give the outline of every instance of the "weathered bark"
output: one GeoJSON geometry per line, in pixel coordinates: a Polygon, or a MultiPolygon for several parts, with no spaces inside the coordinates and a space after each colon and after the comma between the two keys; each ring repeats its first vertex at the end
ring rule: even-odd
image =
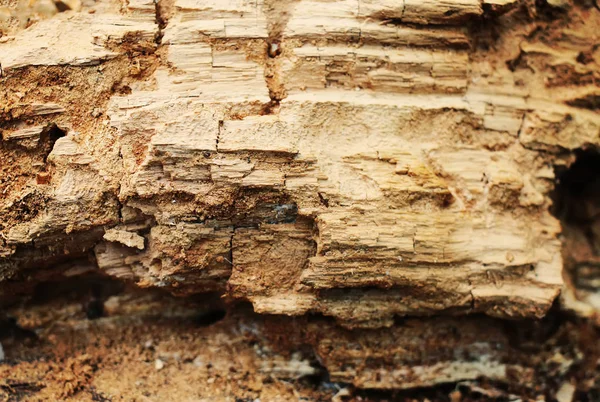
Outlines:
{"type": "MultiPolygon", "coordinates": [[[[566,332],[597,331],[600,303],[594,223],[599,197],[594,183],[600,169],[583,170],[588,180],[574,180],[575,170],[567,171],[580,151],[600,144],[598,27],[600,12],[592,2],[493,0],[350,0],[336,1],[188,0],[135,2],[61,3],[61,14],[33,7],[29,28],[19,27],[28,11],[13,11],[0,38],[1,169],[0,190],[0,301],[16,318],[28,310],[13,303],[31,293],[36,283],[91,272],[186,297],[213,292],[233,302],[250,302],[259,315],[301,316],[302,329],[288,317],[271,329],[270,318],[250,315],[266,338],[281,333],[291,350],[309,345],[333,380],[363,388],[402,389],[485,377],[533,391],[539,385],[548,395],[576,376],[581,393],[595,387],[570,372],[540,367],[549,351],[538,349],[532,362],[520,357],[510,326],[532,327],[557,304],[548,322],[560,322],[557,338],[540,334],[539,344],[576,350],[575,339],[558,346],[553,343],[566,332]],[[566,184],[555,187],[557,170],[566,184]],[[585,204],[586,213],[571,212],[585,204]],[[565,229],[561,244],[561,218],[565,229]]],[[[586,151],[588,166],[597,163],[593,151],[586,151]]],[[[40,328],[47,324],[19,324],[24,328],[40,328]]]]}

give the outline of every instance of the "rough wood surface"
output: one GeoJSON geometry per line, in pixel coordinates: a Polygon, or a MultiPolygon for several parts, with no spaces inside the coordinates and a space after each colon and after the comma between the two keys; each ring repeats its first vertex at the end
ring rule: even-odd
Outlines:
{"type": "MultiPolygon", "coordinates": [[[[0,163],[0,287],[6,291],[6,304],[20,294],[12,284],[61,270],[82,256],[106,275],[183,296],[212,292],[251,303],[257,313],[296,316],[315,313],[331,317],[348,329],[403,331],[394,324],[399,317],[480,313],[502,319],[541,319],[561,294],[563,308],[596,320],[600,309],[593,251],[564,261],[560,219],[551,214],[556,169],[572,165],[576,150],[600,144],[598,8],[591,4],[558,5],[512,0],[342,0],[193,0],[117,2],[102,0],[47,15],[35,8],[26,29],[18,26],[19,14],[10,2],[3,11],[11,16],[0,39],[0,163]],[[581,264],[589,266],[580,279],[573,280],[581,264]]],[[[445,367],[416,365],[417,379],[409,381],[401,363],[393,362],[386,374],[353,371],[335,374],[337,379],[361,387],[393,388],[425,385],[505,372],[507,367],[478,362],[464,368],[451,361],[445,367]],[[442,373],[465,370],[460,379],[442,373]]],[[[434,338],[425,325],[414,334],[388,336],[434,338]]],[[[476,335],[489,320],[483,318],[464,331],[476,335]]]]}

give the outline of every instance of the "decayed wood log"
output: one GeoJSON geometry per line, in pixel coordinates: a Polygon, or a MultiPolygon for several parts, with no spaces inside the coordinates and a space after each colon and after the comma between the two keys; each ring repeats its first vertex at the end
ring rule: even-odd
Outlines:
{"type": "MultiPolygon", "coordinates": [[[[574,150],[599,144],[600,120],[597,108],[600,55],[597,44],[598,9],[594,5],[510,0],[342,0],[188,0],[160,1],[134,0],[121,5],[108,1],[81,4],[23,29],[9,23],[0,39],[1,89],[0,286],[8,290],[13,282],[61,268],[61,263],[89,255],[102,273],[146,287],[160,287],[182,296],[215,291],[237,300],[250,301],[257,313],[299,316],[315,312],[333,318],[345,328],[365,328],[365,340],[383,326],[393,339],[396,317],[482,313],[496,318],[543,318],[564,288],[562,306],[586,317],[598,317],[597,282],[587,280],[584,294],[564,267],[560,220],[551,213],[556,167],[568,168],[575,159],[574,150]]],[[[373,381],[372,373],[348,372],[338,377],[361,387],[419,386],[458,379],[443,374],[434,366],[415,371],[417,379],[408,381],[398,362],[394,373],[373,381]]],[[[465,330],[476,339],[488,322],[486,317],[465,330]]],[[[424,325],[405,339],[437,336],[424,325]]]]}

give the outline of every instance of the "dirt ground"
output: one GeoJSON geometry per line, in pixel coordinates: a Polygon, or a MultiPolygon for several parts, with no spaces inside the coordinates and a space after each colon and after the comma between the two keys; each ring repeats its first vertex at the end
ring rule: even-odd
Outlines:
{"type": "MultiPolygon", "coordinates": [[[[37,287],[32,297],[4,311],[0,325],[0,339],[5,355],[0,367],[0,401],[331,401],[452,401],[563,400],[544,397],[544,388],[556,387],[552,379],[557,377],[553,371],[547,372],[548,380],[519,395],[506,384],[495,384],[484,380],[445,384],[428,388],[399,391],[357,390],[349,384],[332,382],[326,369],[311,347],[292,334],[320,317],[291,318],[257,315],[247,304],[232,304],[216,295],[206,295],[194,298],[177,298],[160,291],[138,289],[113,280],[92,275],[46,283],[37,287]]],[[[576,394],[574,401],[594,401],[598,366],[585,367],[581,362],[593,362],[598,351],[598,333],[591,328],[573,323],[550,324],[558,335],[550,337],[540,348],[558,356],[561,344],[577,343],[582,344],[580,362],[569,369],[580,384],[589,383],[589,392],[576,394]]],[[[541,334],[525,328],[518,336],[519,350],[527,352],[527,343],[541,334]]],[[[342,342],[343,347],[352,348],[351,343],[342,342]]],[[[532,354],[531,360],[540,358],[532,354]]]]}
{"type": "Polygon", "coordinates": [[[85,292],[78,292],[77,298],[67,295],[35,306],[35,302],[11,311],[11,315],[19,315],[18,320],[6,319],[0,324],[5,360],[0,365],[0,401],[294,401],[452,400],[453,387],[409,392],[415,397],[380,391],[356,391],[346,384],[329,382],[327,374],[311,352],[302,348],[287,354],[278,354],[276,345],[262,334],[263,318],[252,313],[249,306],[229,306],[228,312],[217,299],[209,297],[191,302],[175,298],[159,292],[132,291],[109,297],[103,309],[86,299],[85,292]]]}
{"type": "Polygon", "coordinates": [[[286,357],[273,353],[268,342],[261,335],[260,321],[252,321],[247,314],[239,314],[245,307],[227,314],[217,299],[206,298],[193,302],[176,299],[158,292],[134,292],[111,296],[101,307],[78,297],[63,297],[48,301],[55,309],[35,308],[30,304],[26,312],[22,311],[17,322],[7,319],[1,325],[5,360],[0,366],[0,401],[42,401],[61,400],[84,401],[187,401],[330,400],[339,390],[339,385],[321,383],[319,368],[299,354],[286,357]]]}

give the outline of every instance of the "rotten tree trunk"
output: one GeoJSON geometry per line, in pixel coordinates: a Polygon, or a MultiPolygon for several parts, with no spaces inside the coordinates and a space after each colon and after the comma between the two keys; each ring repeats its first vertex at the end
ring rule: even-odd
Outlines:
{"type": "MultiPolygon", "coordinates": [[[[206,293],[226,296],[233,315],[252,322],[270,343],[286,345],[288,352],[308,345],[332,380],[363,388],[400,389],[485,378],[515,386],[523,393],[591,392],[599,385],[572,367],[594,367],[597,349],[570,360],[569,367],[549,368],[541,364],[564,348],[577,355],[577,337],[595,342],[600,307],[596,218],[600,197],[595,181],[600,175],[600,157],[587,149],[600,144],[598,7],[591,2],[494,0],[235,0],[131,0],[123,4],[105,0],[94,2],[36,2],[30,10],[7,2],[4,34],[0,38],[0,131],[0,303],[22,328],[37,330],[65,319],[61,314],[47,320],[21,304],[40,282],[97,274],[145,288],[159,288],[189,300],[206,293]],[[518,356],[527,342],[511,328],[523,325],[553,351],[536,350],[534,360],[518,356]],[[238,307],[235,302],[250,302],[257,316],[238,307]],[[551,336],[538,327],[560,326],[551,336]]],[[[132,305],[151,311],[137,289],[97,301],[102,314],[133,319],[132,305]],[[123,305],[111,311],[109,300],[123,305]]],[[[313,373],[307,364],[291,369],[294,377],[313,373]]],[[[283,357],[261,356],[276,367],[283,357]]]]}

